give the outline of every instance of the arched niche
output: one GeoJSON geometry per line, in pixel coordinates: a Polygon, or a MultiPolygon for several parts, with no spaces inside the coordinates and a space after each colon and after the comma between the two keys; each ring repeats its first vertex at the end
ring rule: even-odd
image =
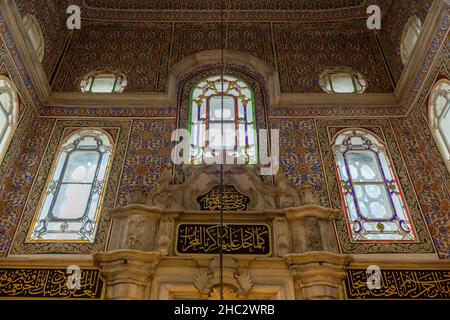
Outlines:
{"type": "Polygon", "coordinates": [[[208,50],[195,53],[186,57],[170,68],[166,90],[171,101],[176,101],[180,87],[186,79],[186,76],[197,70],[216,66],[219,70],[224,64],[226,70],[233,67],[246,73],[256,75],[264,86],[267,93],[267,100],[269,104],[277,104],[280,98],[280,86],[278,73],[275,68],[263,60],[246,52],[231,50],[221,51],[223,50],[208,50]]]}

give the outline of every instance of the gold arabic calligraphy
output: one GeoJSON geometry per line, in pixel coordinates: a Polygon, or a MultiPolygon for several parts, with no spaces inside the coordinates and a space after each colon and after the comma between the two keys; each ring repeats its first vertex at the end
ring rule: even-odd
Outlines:
{"type": "MultiPolygon", "coordinates": [[[[224,252],[239,254],[270,254],[270,231],[268,225],[224,225],[223,231],[222,246],[224,252]]],[[[220,225],[196,224],[181,224],[178,229],[177,246],[178,253],[201,253],[206,254],[219,252],[220,246],[220,225]]]]}
{"type": "Polygon", "coordinates": [[[220,210],[221,204],[222,199],[223,201],[223,210],[236,211],[243,211],[247,210],[247,206],[250,201],[249,197],[241,193],[232,185],[224,186],[223,196],[221,196],[220,186],[215,186],[208,192],[198,197],[197,200],[200,204],[201,210],[220,210]]]}
{"type": "Polygon", "coordinates": [[[69,290],[66,284],[68,277],[66,273],[66,269],[49,269],[41,268],[37,269],[27,268],[0,268],[0,297],[43,298],[101,298],[103,283],[99,276],[99,270],[85,269],[81,271],[81,288],[77,290],[69,290]]]}
{"type": "Polygon", "coordinates": [[[381,289],[374,289],[370,290],[367,285],[367,277],[366,270],[349,269],[347,272],[346,289],[348,299],[441,299],[450,299],[450,270],[381,270],[381,289]]]}

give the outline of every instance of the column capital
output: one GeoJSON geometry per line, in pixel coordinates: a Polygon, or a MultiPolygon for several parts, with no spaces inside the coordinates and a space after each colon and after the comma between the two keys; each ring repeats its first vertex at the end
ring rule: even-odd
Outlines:
{"type": "Polygon", "coordinates": [[[137,250],[114,250],[114,251],[98,253],[94,254],[94,264],[100,268],[101,275],[106,279],[107,288],[106,299],[145,299],[145,295],[147,290],[150,286],[153,273],[159,262],[160,252],[145,252],[137,250]]]}
{"type": "Polygon", "coordinates": [[[342,283],[346,276],[345,270],[352,260],[350,256],[333,253],[331,252],[321,251],[319,252],[310,252],[299,254],[289,254],[285,255],[285,260],[288,264],[293,275],[294,281],[297,287],[297,299],[341,299],[340,294],[342,283]]]}

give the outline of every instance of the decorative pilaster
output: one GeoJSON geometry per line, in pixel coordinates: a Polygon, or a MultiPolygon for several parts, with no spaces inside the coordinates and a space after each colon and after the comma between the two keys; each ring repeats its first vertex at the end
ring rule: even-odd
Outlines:
{"type": "Polygon", "coordinates": [[[147,299],[149,293],[151,288],[151,282],[154,271],[159,261],[160,252],[145,252],[134,250],[118,250],[102,253],[98,253],[94,255],[94,264],[100,268],[101,275],[106,279],[106,290],[105,299],[119,299],[140,300],[147,299]]]}
{"type": "Polygon", "coordinates": [[[284,257],[288,264],[293,275],[295,288],[296,299],[315,300],[319,300],[342,299],[342,283],[346,276],[345,269],[351,261],[351,256],[342,255],[329,252],[322,251],[320,252],[311,252],[300,254],[289,254],[284,257]]]}
{"type": "Polygon", "coordinates": [[[112,219],[112,230],[108,250],[129,249],[147,251],[149,252],[157,250],[157,243],[156,234],[159,227],[159,222],[161,217],[162,209],[153,207],[149,207],[139,204],[133,204],[128,206],[112,210],[109,214],[112,219]]]}
{"type": "Polygon", "coordinates": [[[338,252],[338,247],[333,226],[333,221],[338,218],[340,211],[335,209],[327,208],[314,204],[308,204],[300,207],[282,209],[285,213],[286,217],[289,222],[290,236],[292,243],[292,252],[297,253],[302,253],[312,251],[322,251],[338,252]]]}

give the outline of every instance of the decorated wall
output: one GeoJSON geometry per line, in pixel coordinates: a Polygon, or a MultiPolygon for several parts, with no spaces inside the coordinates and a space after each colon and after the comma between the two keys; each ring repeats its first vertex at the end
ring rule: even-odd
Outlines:
{"type": "Polygon", "coordinates": [[[43,33],[45,47],[44,58],[42,64],[48,79],[51,80],[59,62],[60,57],[63,52],[66,39],[69,34],[69,30],[66,28],[65,21],[67,4],[66,6],[66,1],[42,0],[35,0],[31,1],[16,1],[17,5],[22,17],[28,14],[35,16],[43,33]]]}
{"type": "MultiPolygon", "coordinates": [[[[79,85],[82,77],[91,71],[100,68],[119,69],[128,76],[128,84],[124,92],[161,92],[166,90],[166,82],[170,67],[191,54],[205,50],[219,49],[223,44],[221,24],[210,22],[199,23],[189,22],[182,23],[160,22],[112,22],[83,20],[83,28],[79,31],[75,31],[70,41],[70,45],[64,56],[53,86],[55,91],[79,91],[79,85]]],[[[375,33],[366,29],[364,21],[359,20],[345,24],[337,23],[335,29],[324,23],[307,24],[297,23],[260,23],[254,22],[242,23],[232,22],[227,25],[227,49],[247,52],[260,58],[279,70],[280,83],[282,92],[322,92],[318,82],[319,76],[324,69],[338,66],[354,68],[366,77],[369,83],[367,91],[375,93],[392,91],[393,89],[375,33]]]]}
{"type": "MultiPolygon", "coordinates": [[[[38,104],[34,90],[4,23],[0,19],[1,41],[0,73],[14,80],[20,97],[21,120],[4,162],[0,166],[1,191],[0,198],[0,255],[34,253],[92,253],[105,248],[109,224],[108,209],[126,204],[129,191],[136,182],[143,182],[148,190],[156,186],[162,167],[170,167],[171,133],[177,126],[177,107],[161,107],[143,108],[122,106],[106,108],[96,107],[44,107],[38,104]],[[101,217],[101,227],[97,242],[91,246],[30,245],[25,242],[25,237],[59,142],[66,128],[99,127],[117,130],[114,171],[108,185],[108,195],[101,217]]],[[[427,59],[438,57],[435,63],[423,68],[412,91],[411,106],[378,107],[374,106],[266,106],[268,126],[280,129],[280,161],[290,182],[298,188],[305,180],[312,184],[323,206],[341,207],[330,148],[330,136],[337,127],[357,126],[374,130],[385,139],[395,166],[419,235],[419,242],[410,246],[391,245],[357,246],[349,242],[343,230],[345,221],[342,216],[336,226],[342,253],[382,252],[387,253],[411,252],[418,253],[437,252],[441,258],[450,258],[449,244],[450,178],[428,127],[426,110],[429,91],[438,77],[449,76],[448,54],[449,40],[443,33],[437,35],[438,50],[431,50],[427,59]],[[440,46],[447,38],[445,47],[440,46]]],[[[55,83],[62,90],[75,90],[73,80],[92,68],[107,63],[135,76],[127,91],[160,91],[164,89],[169,67],[190,53],[217,47],[218,27],[210,24],[198,31],[195,24],[175,24],[175,34],[170,24],[143,24],[136,30],[118,30],[117,26],[105,22],[105,26],[85,26],[90,35],[73,34],[71,46],[80,49],[66,55],[55,83]],[[98,45],[98,39],[110,36],[105,52],[98,45]],[[120,41],[124,35],[137,41],[120,41]]],[[[288,30],[281,26],[261,23],[257,25],[235,24],[235,31],[231,31],[233,49],[252,52],[269,63],[278,65],[283,90],[289,92],[317,92],[318,61],[327,66],[345,63],[366,74],[370,83],[369,92],[388,92],[392,90],[384,68],[377,68],[377,47],[371,39],[373,35],[355,36],[359,31],[340,30],[330,31],[313,29],[303,33],[291,25],[288,30]],[[333,55],[335,50],[346,52],[342,55],[333,55]],[[313,63],[305,57],[316,57],[313,63]],[[259,40],[255,43],[249,40],[255,37],[259,40]]]]}
{"type": "Polygon", "coordinates": [[[423,24],[432,4],[433,0],[400,0],[398,1],[393,1],[382,9],[385,14],[383,21],[383,26],[379,33],[379,37],[382,43],[388,65],[394,79],[397,83],[404,68],[401,58],[400,51],[400,44],[404,28],[410,17],[414,15],[418,17],[423,24]]]}

